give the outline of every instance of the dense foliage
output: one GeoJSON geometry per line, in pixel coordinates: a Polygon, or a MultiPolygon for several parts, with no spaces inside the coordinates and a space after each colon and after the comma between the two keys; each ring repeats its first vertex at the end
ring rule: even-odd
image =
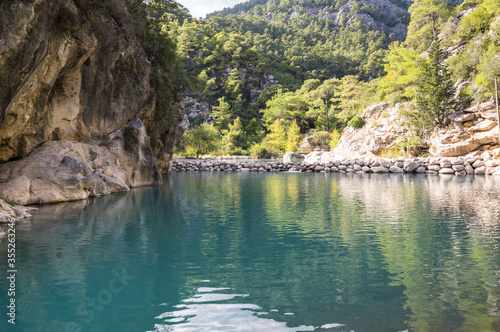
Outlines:
{"type": "Polygon", "coordinates": [[[367,0],[351,3],[343,0],[253,0],[211,15],[205,20],[171,18],[163,27],[172,39],[177,41],[178,53],[183,62],[187,75],[196,79],[196,86],[189,91],[190,95],[205,103],[211,111],[211,116],[196,122],[213,121],[222,136],[227,135],[237,117],[241,134],[233,149],[222,149],[224,153],[242,153],[246,150],[258,155],[274,155],[298,148],[297,129],[300,137],[314,130],[334,132],[330,140],[332,146],[337,145],[339,132],[348,125],[358,128],[363,126],[362,112],[368,105],[383,101],[405,104],[401,116],[413,135],[405,139],[422,145],[422,140],[436,125],[442,125],[456,102],[468,104],[484,100],[492,95],[494,77],[500,76],[500,3],[496,0],[467,0],[456,6],[445,0],[415,0],[408,9],[406,1],[390,1],[411,14],[411,21],[407,16],[385,17],[375,13],[367,0]],[[365,22],[366,14],[376,22],[391,26],[391,20],[409,23],[406,41],[397,41],[387,32],[365,22]],[[454,82],[471,82],[465,90],[461,90],[457,100],[452,99],[454,82]],[[345,12],[336,19],[331,14],[340,10],[345,12]],[[450,54],[445,48],[454,50],[450,54]]]}

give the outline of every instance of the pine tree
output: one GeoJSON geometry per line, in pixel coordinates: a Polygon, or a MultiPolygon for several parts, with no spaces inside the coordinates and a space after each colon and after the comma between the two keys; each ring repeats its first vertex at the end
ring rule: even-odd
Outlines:
{"type": "Polygon", "coordinates": [[[454,102],[453,97],[454,93],[454,89],[452,80],[446,64],[443,61],[443,57],[439,41],[435,40],[432,45],[429,54],[428,60],[422,64],[422,78],[418,88],[414,107],[406,111],[402,112],[410,130],[421,137],[430,133],[436,125],[443,125],[447,116],[454,107],[454,102]]]}
{"type": "Polygon", "coordinates": [[[443,55],[441,50],[439,41],[435,40],[432,44],[428,62],[423,65],[423,78],[418,91],[416,102],[417,107],[425,109],[431,113],[434,125],[439,125],[443,124],[449,111],[454,107],[453,94],[454,96],[454,88],[452,78],[447,66],[443,61],[443,55]]]}
{"type": "Polygon", "coordinates": [[[215,124],[218,129],[221,130],[228,129],[228,126],[233,115],[230,104],[226,101],[224,97],[218,99],[219,104],[218,106],[214,106],[212,110],[212,116],[215,120],[215,124]]]}

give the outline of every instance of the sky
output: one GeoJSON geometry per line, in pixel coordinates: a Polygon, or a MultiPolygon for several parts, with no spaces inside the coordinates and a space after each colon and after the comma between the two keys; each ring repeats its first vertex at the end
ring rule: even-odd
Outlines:
{"type": "Polygon", "coordinates": [[[206,14],[222,9],[226,7],[231,7],[236,4],[245,2],[245,0],[175,0],[181,4],[189,10],[193,17],[200,18],[200,17],[205,18],[206,14]]]}

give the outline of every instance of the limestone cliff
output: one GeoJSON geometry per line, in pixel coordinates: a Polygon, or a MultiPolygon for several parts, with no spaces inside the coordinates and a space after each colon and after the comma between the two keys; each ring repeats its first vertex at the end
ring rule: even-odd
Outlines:
{"type": "Polygon", "coordinates": [[[155,154],[162,159],[162,169],[167,171],[178,133],[177,125],[184,113],[182,105],[177,108],[179,114],[171,115],[167,128],[155,128],[154,92],[148,83],[151,65],[135,30],[145,18],[131,17],[124,0],[97,1],[93,0],[3,0],[0,4],[0,126],[0,198],[8,195],[24,204],[78,199],[126,189],[135,186],[161,183],[161,178],[146,130],[159,132],[161,141],[155,154]]]}
{"type": "MultiPolygon", "coordinates": [[[[427,142],[430,155],[436,157],[456,157],[460,156],[473,157],[478,157],[485,160],[496,158],[500,155],[500,150],[498,142],[498,122],[493,98],[486,102],[474,105],[461,111],[450,114],[448,124],[435,129],[427,142]]],[[[363,127],[358,129],[348,127],[344,130],[338,145],[334,151],[337,156],[353,157],[360,156],[376,156],[387,149],[403,146],[402,139],[407,130],[400,124],[399,113],[399,108],[403,106],[399,104],[391,108],[387,102],[367,108],[363,113],[362,117],[364,121],[363,127]]]]}

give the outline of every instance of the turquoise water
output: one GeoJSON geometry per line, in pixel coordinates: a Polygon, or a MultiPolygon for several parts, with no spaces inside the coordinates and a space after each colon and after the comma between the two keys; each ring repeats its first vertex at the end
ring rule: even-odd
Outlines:
{"type": "MultiPolygon", "coordinates": [[[[406,331],[500,331],[499,297],[500,251],[500,179],[496,177],[433,177],[412,175],[282,174],[233,173],[215,174],[198,172],[171,174],[160,187],[137,188],[129,192],[84,201],[44,206],[32,221],[17,226],[16,328],[7,324],[3,309],[0,331],[406,331]]],[[[6,271],[0,271],[1,308],[7,308],[6,271]]],[[[4,237],[0,242],[0,257],[6,261],[7,242],[4,237]]]]}

